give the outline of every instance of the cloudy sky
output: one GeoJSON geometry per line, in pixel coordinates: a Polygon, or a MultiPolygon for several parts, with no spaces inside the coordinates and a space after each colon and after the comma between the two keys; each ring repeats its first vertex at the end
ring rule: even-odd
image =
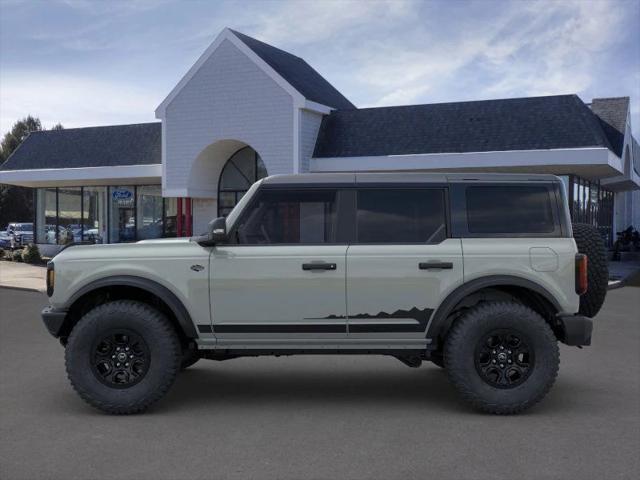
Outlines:
{"type": "Polygon", "coordinates": [[[377,1],[266,1],[130,0],[98,1],[0,0],[0,132],[7,131],[15,120],[29,114],[39,116],[47,128],[58,122],[70,127],[154,121],[154,110],[225,25],[303,57],[359,107],[576,93],[587,103],[594,97],[631,96],[634,132],[640,133],[640,0],[592,1],[423,1],[401,0],[377,1]]]}

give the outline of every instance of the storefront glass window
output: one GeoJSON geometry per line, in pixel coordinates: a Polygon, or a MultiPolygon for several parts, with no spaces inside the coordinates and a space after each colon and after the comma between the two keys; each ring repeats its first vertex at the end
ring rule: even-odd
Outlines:
{"type": "Polygon", "coordinates": [[[163,200],[161,194],[161,186],[143,186],[137,187],[137,216],[136,220],[137,232],[137,240],[156,238],[161,238],[163,235],[163,200]]]}
{"type": "Polygon", "coordinates": [[[64,245],[74,242],[80,242],[82,238],[82,233],[83,227],[82,222],[81,211],[82,195],[80,187],[58,188],[58,245],[64,245]]]}
{"type": "Polygon", "coordinates": [[[83,187],[83,222],[84,228],[82,234],[82,240],[94,243],[106,243],[107,239],[107,234],[106,227],[107,223],[106,218],[106,187],[83,187]]]}
{"type": "Polygon", "coordinates": [[[218,212],[219,216],[227,216],[229,213],[242,197],[252,184],[258,180],[267,176],[267,172],[264,163],[258,154],[250,147],[245,147],[231,156],[223,168],[221,174],[219,183],[218,212]]]}
{"type": "Polygon", "coordinates": [[[109,225],[109,242],[114,243],[131,242],[135,241],[136,236],[135,227],[135,186],[117,186],[115,187],[109,187],[109,200],[110,204],[109,225]]]}
{"type": "Polygon", "coordinates": [[[103,186],[52,188],[41,188],[36,191],[35,225],[36,231],[35,241],[40,244],[52,244],[65,245],[72,242],[112,243],[131,242],[138,240],[176,236],[177,213],[177,198],[162,198],[160,185],[146,185],[142,186],[103,186]]]}
{"type": "Polygon", "coordinates": [[[177,225],[177,198],[164,198],[164,226],[163,237],[176,237],[177,225]]]}
{"type": "Polygon", "coordinates": [[[37,190],[36,209],[36,243],[47,244],[57,244],[56,231],[57,226],[56,188],[42,188],[37,190]]]}

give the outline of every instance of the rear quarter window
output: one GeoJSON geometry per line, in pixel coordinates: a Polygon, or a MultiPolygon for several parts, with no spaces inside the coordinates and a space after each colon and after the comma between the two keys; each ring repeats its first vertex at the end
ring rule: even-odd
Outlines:
{"type": "Polygon", "coordinates": [[[517,186],[472,186],[466,188],[467,225],[469,233],[476,234],[553,234],[556,230],[556,224],[553,213],[550,191],[546,186],[517,186]]]}

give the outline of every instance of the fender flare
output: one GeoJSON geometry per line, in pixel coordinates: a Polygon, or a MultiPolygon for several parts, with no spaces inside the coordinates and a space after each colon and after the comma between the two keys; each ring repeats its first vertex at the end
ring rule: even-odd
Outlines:
{"type": "Polygon", "coordinates": [[[185,336],[189,338],[199,338],[190,315],[184,305],[172,291],[155,281],[141,277],[124,275],[119,275],[96,280],[85,285],[75,292],[65,304],[65,308],[69,309],[75,302],[85,295],[98,289],[111,286],[128,286],[141,289],[158,297],[167,305],[175,317],[185,336]]]}
{"type": "Polygon", "coordinates": [[[492,287],[509,287],[513,286],[525,288],[538,294],[551,304],[558,314],[561,310],[561,306],[551,293],[547,289],[532,281],[520,277],[508,275],[493,275],[480,278],[464,283],[452,291],[439,306],[427,325],[426,337],[429,339],[437,339],[447,326],[447,319],[454,307],[466,297],[482,289],[492,287]]]}

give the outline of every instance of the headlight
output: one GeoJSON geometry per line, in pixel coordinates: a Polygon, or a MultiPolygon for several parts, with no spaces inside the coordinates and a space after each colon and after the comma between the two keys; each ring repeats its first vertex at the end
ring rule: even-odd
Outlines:
{"type": "Polygon", "coordinates": [[[51,297],[53,293],[54,289],[55,277],[54,263],[50,260],[47,264],[46,283],[47,296],[51,297]]]}

